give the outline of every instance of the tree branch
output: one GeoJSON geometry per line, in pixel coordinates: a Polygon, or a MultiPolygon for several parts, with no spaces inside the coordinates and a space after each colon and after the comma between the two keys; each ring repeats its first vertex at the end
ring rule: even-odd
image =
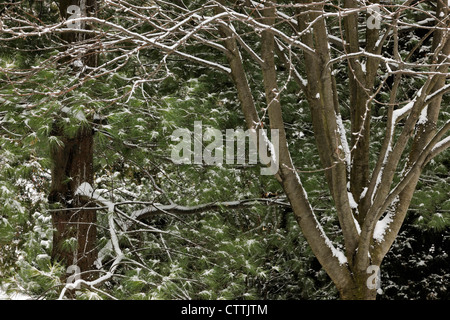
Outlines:
{"type": "Polygon", "coordinates": [[[131,215],[132,218],[142,220],[161,214],[169,213],[177,215],[188,215],[197,214],[209,211],[230,210],[235,210],[249,208],[259,204],[262,204],[270,206],[276,205],[286,207],[291,207],[288,203],[276,198],[255,198],[253,199],[248,199],[232,201],[214,202],[192,206],[186,206],[175,204],[164,205],[158,204],[153,204],[150,206],[140,210],[134,211],[131,215]]]}

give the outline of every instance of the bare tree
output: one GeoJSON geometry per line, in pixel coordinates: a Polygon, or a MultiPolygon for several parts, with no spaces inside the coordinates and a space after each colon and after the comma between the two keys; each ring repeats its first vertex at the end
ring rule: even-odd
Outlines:
{"type": "MultiPolygon", "coordinates": [[[[450,146],[449,130],[450,120],[442,123],[443,95],[450,91],[449,77],[450,31],[448,2],[439,0],[430,2],[425,10],[418,1],[324,1],[298,0],[293,2],[277,1],[145,1],[107,0],[104,5],[116,13],[114,19],[86,16],[79,17],[77,21],[89,23],[94,27],[82,32],[96,36],[97,52],[116,51],[116,57],[91,69],[88,74],[90,78],[117,71],[132,57],[150,48],[159,50],[163,58],[155,69],[141,64],[144,76],[133,79],[131,94],[144,83],[156,80],[169,70],[168,56],[176,56],[227,74],[233,81],[248,129],[257,129],[268,119],[271,128],[279,130],[280,144],[277,179],[283,188],[303,233],[317,258],[335,284],[343,299],[375,299],[376,288],[368,284],[371,269],[379,267],[397,235],[405,217],[420,175],[425,165],[450,146]],[[321,226],[302,183],[301,175],[292,159],[284,123],[282,98],[287,83],[295,81],[301,89],[299,95],[306,97],[310,110],[317,149],[344,240],[339,246],[330,240],[321,226]],[[385,125],[384,139],[381,149],[371,143],[373,105],[386,105],[386,111],[382,118],[385,125]],[[249,78],[256,69],[262,76],[265,108],[258,111],[249,78]],[[402,37],[415,30],[422,38],[407,56],[400,54],[402,37]],[[225,58],[226,65],[187,50],[194,47],[210,47],[225,58]],[[410,80],[421,80],[421,86],[411,88],[412,95],[408,98],[398,92],[410,80]],[[349,87],[339,89],[336,71],[345,67],[349,87]],[[349,98],[350,114],[348,121],[342,117],[347,94],[349,98]],[[431,45],[425,56],[416,55],[421,45],[431,41],[431,45]],[[388,103],[382,100],[379,95],[388,91],[390,95],[388,103]],[[376,158],[373,165],[370,160],[371,156],[376,158]],[[141,32],[143,24],[149,27],[141,32]]],[[[16,21],[11,13],[11,20],[4,20],[1,32],[1,41],[66,32],[62,23],[44,26],[21,19],[20,26],[8,27],[8,21],[16,21]]],[[[118,262],[121,258],[120,249],[115,246],[118,262]]]]}

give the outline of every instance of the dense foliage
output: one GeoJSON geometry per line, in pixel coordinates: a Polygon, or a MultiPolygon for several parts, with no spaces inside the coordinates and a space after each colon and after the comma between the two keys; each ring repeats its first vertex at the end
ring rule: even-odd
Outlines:
{"type": "MultiPolygon", "coordinates": [[[[79,82],[80,77],[68,63],[62,63],[56,35],[13,41],[0,49],[0,69],[14,72],[0,72],[0,286],[9,293],[22,292],[37,298],[53,299],[58,297],[65,282],[66,269],[50,258],[52,229],[47,196],[51,180],[49,151],[62,143],[50,132],[54,118],[62,117],[67,135],[75,134],[81,126],[93,126],[95,131],[95,189],[120,207],[121,213],[128,215],[153,203],[174,203],[189,206],[212,202],[273,197],[284,200],[281,188],[274,178],[259,175],[259,167],[235,165],[211,166],[174,164],[170,158],[172,132],[179,127],[193,130],[193,120],[202,121],[204,132],[208,128],[244,128],[245,124],[231,80],[219,72],[181,59],[167,61],[170,72],[157,81],[145,81],[137,88],[131,84],[150,70],[160,70],[161,52],[149,50],[140,56],[130,57],[117,71],[79,82]],[[20,70],[37,70],[23,79],[20,70]],[[61,114],[61,108],[69,108],[68,113],[61,114]]],[[[189,215],[158,214],[119,232],[119,242],[125,256],[114,277],[97,288],[83,288],[71,294],[78,299],[284,299],[337,299],[338,293],[309,248],[289,208],[285,206],[255,204],[249,207],[232,210],[226,208],[189,215]]],[[[429,164],[416,192],[405,224],[382,267],[382,299],[448,299],[449,277],[450,206],[449,155],[448,150],[429,164]]],[[[307,102],[296,84],[286,76],[283,80],[287,84],[283,102],[288,136],[294,138],[290,146],[296,166],[305,172],[303,181],[328,235],[337,239],[341,236],[318,161],[307,102]]],[[[109,240],[108,223],[110,211],[98,210],[100,272],[108,270],[113,262],[111,252],[104,249],[109,240]]],[[[25,2],[20,11],[33,10],[38,18],[50,23],[58,20],[57,8],[51,1],[25,2]]],[[[374,110],[373,144],[380,144],[384,125],[381,109],[390,97],[381,95],[379,103],[374,110]]],[[[250,80],[257,101],[264,103],[259,73],[256,69],[250,80]]],[[[407,54],[418,41],[412,33],[403,45],[402,55],[407,54]]],[[[419,88],[422,79],[402,84],[404,98],[409,96],[408,88],[419,88]]],[[[119,52],[107,52],[99,56],[100,65],[117,57],[119,52]]],[[[221,59],[201,45],[198,49],[209,60],[221,59]]],[[[343,70],[337,86],[344,91],[349,82],[343,70]]],[[[125,218],[117,213],[117,225],[125,224],[125,218]]],[[[347,113],[343,112],[344,124],[349,125],[347,113]]],[[[449,119],[448,107],[441,120],[449,119]]],[[[108,16],[109,10],[103,10],[100,15],[108,16]]]]}

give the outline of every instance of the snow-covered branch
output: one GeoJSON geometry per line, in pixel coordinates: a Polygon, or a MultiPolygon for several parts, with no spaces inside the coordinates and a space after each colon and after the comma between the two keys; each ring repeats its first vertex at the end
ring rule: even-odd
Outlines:
{"type": "Polygon", "coordinates": [[[253,206],[260,204],[272,206],[273,205],[288,207],[290,206],[288,203],[280,199],[274,198],[257,198],[253,199],[218,202],[214,202],[193,206],[184,206],[176,204],[163,205],[159,204],[153,204],[143,209],[135,211],[131,214],[131,217],[137,219],[146,219],[155,215],[167,213],[178,215],[184,215],[197,214],[209,211],[230,210],[235,210],[254,207],[253,206]]]}

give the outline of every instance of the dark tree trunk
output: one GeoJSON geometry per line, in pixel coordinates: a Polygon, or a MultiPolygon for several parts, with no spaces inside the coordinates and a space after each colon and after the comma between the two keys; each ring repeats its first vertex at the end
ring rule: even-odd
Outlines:
{"type": "MultiPolygon", "coordinates": [[[[90,204],[88,200],[77,196],[76,192],[81,183],[86,182],[92,185],[94,173],[93,166],[93,155],[94,145],[92,128],[88,125],[82,126],[74,136],[68,136],[59,120],[54,120],[52,135],[57,137],[62,143],[51,150],[52,168],[52,182],[49,197],[50,204],[59,210],[52,212],[52,221],[54,230],[53,239],[52,259],[61,263],[66,266],[75,266],[73,270],[81,272],[81,279],[90,279],[95,275],[91,272],[94,268],[94,263],[97,258],[96,241],[97,233],[95,204],[90,204]]],[[[69,5],[75,5],[79,7],[83,15],[95,15],[96,0],[88,0],[84,2],[79,0],[60,0],[60,6],[61,16],[67,19],[72,15],[68,11],[69,5]]],[[[86,40],[86,35],[75,32],[66,32],[62,38],[70,44],[76,45],[77,42],[86,40]]],[[[93,52],[88,52],[78,58],[86,65],[92,67],[97,64],[96,56],[93,52]]],[[[63,62],[67,62],[71,60],[68,56],[63,62]]],[[[84,23],[79,27],[86,28],[84,23]]]]}
{"type": "Polygon", "coordinates": [[[50,203],[57,204],[61,211],[53,211],[52,216],[54,230],[52,258],[68,266],[77,265],[82,273],[92,269],[97,256],[96,247],[96,213],[85,199],[74,194],[81,183],[86,182],[92,184],[93,180],[93,131],[89,128],[81,128],[75,137],[71,138],[65,137],[61,131],[56,134],[65,145],[53,148],[51,155],[53,163],[51,192],[49,198],[50,203]]]}

